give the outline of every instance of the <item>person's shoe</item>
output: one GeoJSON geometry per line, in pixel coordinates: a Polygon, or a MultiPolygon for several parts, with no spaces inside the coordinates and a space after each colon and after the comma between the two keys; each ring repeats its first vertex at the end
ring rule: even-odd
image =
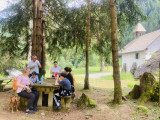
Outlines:
{"type": "Polygon", "coordinates": [[[34,113],[35,112],[36,112],[40,111],[36,108],[33,108],[34,113]]]}
{"type": "Polygon", "coordinates": [[[36,113],[32,110],[26,110],[26,114],[33,114],[36,113]]]}

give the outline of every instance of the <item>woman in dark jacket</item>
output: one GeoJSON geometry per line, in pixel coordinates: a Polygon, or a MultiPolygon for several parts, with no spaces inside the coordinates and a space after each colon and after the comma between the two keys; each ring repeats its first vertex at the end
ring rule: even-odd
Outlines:
{"type": "Polygon", "coordinates": [[[64,71],[67,75],[66,78],[70,81],[71,85],[71,92],[74,92],[74,82],[73,77],[71,73],[72,69],[70,67],[66,67],[65,66],[64,71]]]}

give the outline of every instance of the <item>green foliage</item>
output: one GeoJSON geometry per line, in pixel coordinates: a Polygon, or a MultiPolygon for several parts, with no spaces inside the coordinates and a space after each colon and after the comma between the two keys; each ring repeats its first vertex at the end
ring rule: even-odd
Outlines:
{"type": "Polygon", "coordinates": [[[29,1],[23,0],[21,0],[21,1],[15,4],[14,4],[8,8],[2,11],[1,10],[1,14],[7,15],[0,21],[1,32],[0,30],[0,36],[1,40],[0,45],[1,54],[4,55],[7,53],[9,53],[9,55],[13,57],[15,56],[19,56],[21,54],[23,57],[28,51],[28,41],[31,37],[28,32],[29,32],[29,20],[31,20],[31,6],[32,0],[27,0],[29,1]],[[5,47],[4,45],[5,43],[5,47]]]}
{"type": "Polygon", "coordinates": [[[151,114],[150,113],[150,111],[147,107],[140,105],[137,107],[137,111],[135,112],[140,113],[147,115],[151,114]]]}

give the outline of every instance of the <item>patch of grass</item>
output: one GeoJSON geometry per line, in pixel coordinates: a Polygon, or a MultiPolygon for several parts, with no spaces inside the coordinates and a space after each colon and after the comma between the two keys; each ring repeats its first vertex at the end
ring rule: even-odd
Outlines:
{"type": "MultiPolygon", "coordinates": [[[[127,73],[124,72],[120,73],[120,79],[123,80],[134,80],[133,75],[131,73],[127,73]]],[[[108,75],[110,76],[107,76],[96,79],[97,80],[101,81],[102,80],[113,80],[113,76],[112,75],[108,75]]]]}
{"type": "Polygon", "coordinates": [[[135,84],[139,84],[141,82],[137,81],[135,82],[129,82],[127,85],[127,87],[133,88],[135,84]]]}
{"type": "MultiPolygon", "coordinates": [[[[109,72],[113,71],[113,70],[112,66],[107,66],[106,68],[105,66],[104,72],[102,72],[100,71],[100,67],[89,67],[89,72],[90,74],[99,73],[109,72]]],[[[85,68],[84,67],[82,68],[73,68],[72,71],[74,74],[75,75],[85,74],[85,68]]]]}
{"type": "Polygon", "coordinates": [[[0,73],[0,78],[6,78],[6,76],[5,76],[1,74],[0,73]]]}
{"type": "MultiPolygon", "coordinates": [[[[101,80],[97,79],[89,78],[89,81],[90,87],[100,88],[104,89],[109,88],[114,88],[114,81],[112,80],[101,80]]],[[[84,85],[84,81],[85,77],[83,76],[75,76],[76,82],[78,85],[77,87],[79,87],[79,85],[83,86],[84,85]]],[[[138,81],[130,80],[121,80],[121,85],[123,89],[123,87],[127,87],[127,86],[129,83],[136,84],[137,82],[138,81]]]]}

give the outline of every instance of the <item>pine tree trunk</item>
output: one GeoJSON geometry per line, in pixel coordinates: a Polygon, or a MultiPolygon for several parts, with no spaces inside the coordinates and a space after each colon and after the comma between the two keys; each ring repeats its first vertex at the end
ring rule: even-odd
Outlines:
{"type": "Polygon", "coordinates": [[[122,91],[120,77],[119,66],[118,51],[118,39],[117,24],[117,14],[116,1],[114,0],[110,0],[111,8],[111,35],[112,51],[112,56],[113,70],[114,86],[114,103],[119,104],[123,103],[122,102],[122,91]]]}
{"type": "Polygon", "coordinates": [[[42,20],[42,34],[43,32],[42,36],[43,34],[42,45],[42,75],[45,75],[45,63],[46,59],[45,52],[46,48],[45,50],[45,22],[46,21],[42,20]]]}
{"type": "Polygon", "coordinates": [[[43,19],[43,12],[44,10],[42,5],[42,3],[43,5],[42,0],[33,0],[33,34],[32,49],[32,55],[36,55],[40,63],[41,63],[42,69],[40,69],[40,76],[45,74],[45,59],[46,61],[45,52],[45,21],[43,19]]]}
{"type": "Polygon", "coordinates": [[[42,4],[41,0],[37,0],[37,16],[36,31],[36,47],[37,45],[36,50],[37,54],[36,54],[38,59],[42,65],[42,15],[40,14],[42,14],[41,10],[42,6],[42,4]]]}
{"type": "Polygon", "coordinates": [[[33,0],[33,32],[32,45],[32,55],[36,55],[36,21],[37,11],[36,13],[37,9],[37,0],[33,0]]]}
{"type": "Polygon", "coordinates": [[[87,31],[86,44],[86,71],[85,80],[84,89],[89,89],[89,48],[90,34],[90,0],[88,0],[88,12],[87,25],[87,31]]]}
{"type": "Polygon", "coordinates": [[[101,72],[105,71],[104,70],[104,56],[101,56],[101,72]]]}

